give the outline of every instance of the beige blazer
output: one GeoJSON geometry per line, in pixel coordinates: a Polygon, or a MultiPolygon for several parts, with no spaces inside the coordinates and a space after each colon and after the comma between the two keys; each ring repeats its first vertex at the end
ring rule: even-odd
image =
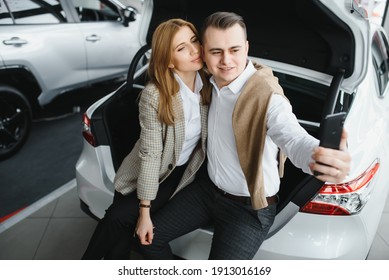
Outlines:
{"type": "MultiPolygon", "coordinates": [[[[149,83],[142,92],[139,103],[139,115],[141,130],[140,137],[131,152],[124,159],[116,174],[114,181],[115,189],[125,195],[137,189],[137,195],[140,200],[154,200],[158,190],[159,184],[168,177],[176,165],[180,155],[185,137],[185,126],[182,100],[179,94],[176,94],[173,100],[173,108],[177,122],[170,126],[161,123],[158,119],[159,92],[155,85],[149,83]]],[[[187,167],[177,188],[175,193],[193,181],[195,174],[205,159],[206,151],[207,124],[208,106],[200,104],[201,124],[201,139],[192,154],[187,167]]]]}

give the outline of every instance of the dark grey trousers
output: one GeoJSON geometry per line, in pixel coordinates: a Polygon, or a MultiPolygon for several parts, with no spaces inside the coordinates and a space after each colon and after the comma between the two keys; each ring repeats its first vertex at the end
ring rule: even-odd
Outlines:
{"type": "Polygon", "coordinates": [[[276,212],[276,204],[270,205],[263,209],[257,210],[253,210],[250,205],[235,201],[225,197],[214,189],[212,181],[209,178],[207,172],[203,170],[197,174],[196,180],[173,197],[165,207],[156,213],[153,219],[154,228],[154,237],[152,245],[141,246],[140,250],[147,259],[173,259],[173,257],[169,242],[174,239],[201,227],[207,226],[211,224],[214,226],[214,233],[210,252],[209,259],[252,259],[258,250],[265,238],[274,220],[276,212]]]}

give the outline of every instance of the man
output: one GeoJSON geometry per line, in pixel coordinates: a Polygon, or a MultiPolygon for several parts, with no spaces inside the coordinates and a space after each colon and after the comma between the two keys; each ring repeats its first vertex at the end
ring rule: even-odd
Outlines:
{"type": "Polygon", "coordinates": [[[280,182],[279,175],[279,166],[283,167],[283,161],[279,154],[279,149],[288,156],[293,163],[307,173],[312,174],[314,170],[322,174],[316,177],[322,181],[341,182],[349,171],[351,158],[346,149],[346,131],[342,136],[340,151],[318,147],[318,140],[312,137],[299,125],[288,101],[283,95],[282,89],[268,67],[254,65],[248,58],[249,47],[245,25],[241,17],[233,13],[218,12],[211,15],[205,20],[202,33],[203,45],[203,56],[209,71],[213,76],[210,80],[213,86],[211,104],[209,109],[208,122],[207,164],[204,168],[205,172],[199,172],[194,183],[188,186],[171,199],[169,203],[157,213],[153,220],[155,237],[150,245],[141,247],[145,257],[159,259],[170,259],[172,255],[168,242],[195,229],[213,223],[214,232],[209,259],[252,259],[265,238],[276,214],[277,194],[280,182]]]}

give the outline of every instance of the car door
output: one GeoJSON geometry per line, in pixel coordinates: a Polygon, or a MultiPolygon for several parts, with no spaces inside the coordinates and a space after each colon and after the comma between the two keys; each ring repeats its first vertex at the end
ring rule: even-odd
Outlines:
{"type": "Polygon", "coordinates": [[[109,77],[117,77],[121,75],[125,76],[132,59],[136,51],[140,48],[139,31],[141,14],[137,14],[135,21],[130,21],[127,27],[123,22],[121,10],[123,8],[115,5],[114,1],[98,0],[94,0],[82,1],[72,0],[80,21],[79,26],[80,31],[82,32],[87,54],[87,58],[88,74],[89,80],[94,81],[109,77]]]}
{"type": "Polygon", "coordinates": [[[6,15],[6,12],[10,12],[12,17],[0,16],[0,52],[4,60],[7,67],[24,67],[30,70],[34,75],[38,81],[42,92],[39,98],[40,105],[44,105],[51,101],[57,93],[75,85],[79,85],[87,82],[85,46],[82,34],[76,26],[64,7],[62,1],[58,0],[41,0],[37,1],[29,0],[1,0],[0,15],[6,15]]]}

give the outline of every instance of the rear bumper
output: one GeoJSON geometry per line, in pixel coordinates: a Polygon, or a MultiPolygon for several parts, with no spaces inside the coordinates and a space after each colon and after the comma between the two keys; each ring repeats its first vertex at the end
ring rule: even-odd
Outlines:
{"type": "MultiPolygon", "coordinates": [[[[253,259],[262,259],[285,260],[292,259],[296,260],[301,259],[366,259],[371,245],[370,238],[360,217],[356,216],[340,217],[332,217],[300,213],[298,213],[279,231],[264,242],[253,259]]],[[[178,256],[185,259],[196,259],[194,260],[208,259],[213,234],[211,229],[198,229],[171,242],[173,253],[178,256]]]]}
{"type": "Polygon", "coordinates": [[[362,260],[366,258],[370,247],[372,238],[370,237],[365,225],[361,216],[357,215],[351,216],[332,216],[308,214],[299,212],[278,232],[264,242],[254,258],[257,259],[360,259],[362,260]]]}

